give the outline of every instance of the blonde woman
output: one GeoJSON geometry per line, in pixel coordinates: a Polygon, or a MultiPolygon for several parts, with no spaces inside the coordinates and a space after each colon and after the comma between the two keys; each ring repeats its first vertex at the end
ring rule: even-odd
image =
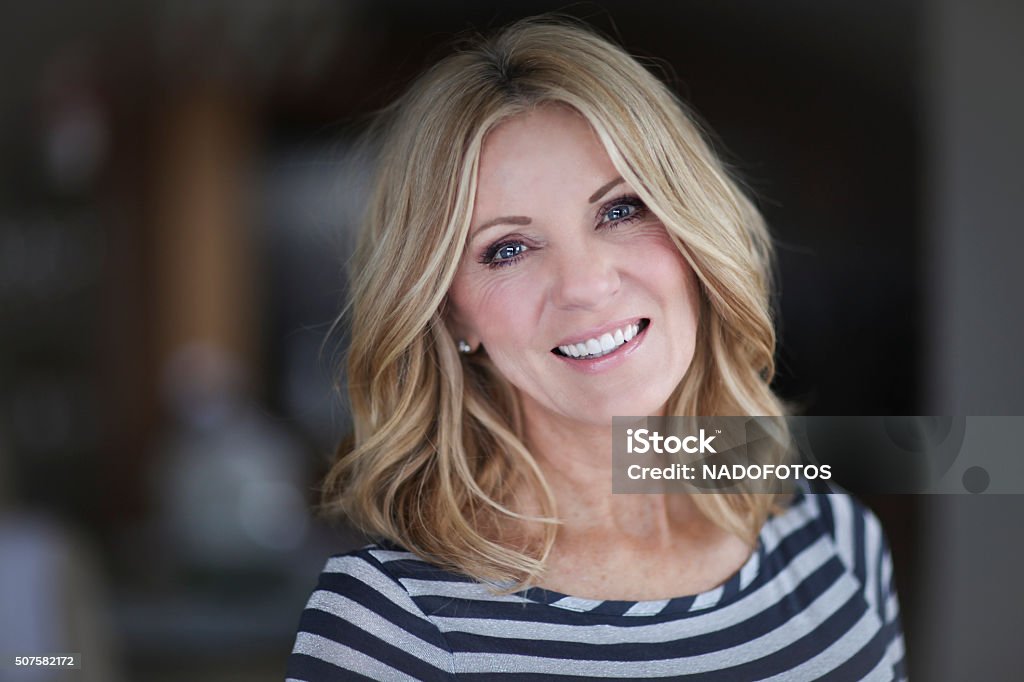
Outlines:
{"type": "Polygon", "coordinates": [[[575,24],[531,19],[457,52],[426,72],[381,119],[379,165],[353,270],[348,377],[356,431],[325,480],[324,505],[380,541],[329,561],[302,617],[288,672],[290,679],[662,679],[695,676],[726,680],[903,679],[902,637],[889,553],[874,515],[845,495],[813,495],[799,489],[785,495],[615,495],[611,493],[611,424],[613,415],[781,415],[782,407],[770,389],[775,341],[769,305],[771,249],[766,227],[667,87],[618,47],[575,24]]]}

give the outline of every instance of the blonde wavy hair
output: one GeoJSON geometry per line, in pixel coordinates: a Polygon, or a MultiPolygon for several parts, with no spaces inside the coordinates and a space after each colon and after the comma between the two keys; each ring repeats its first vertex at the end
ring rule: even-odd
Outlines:
{"type": "MultiPolygon", "coordinates": [[[[394,542],[439,566],[483,580],[528,585],[538,583],[557,532],[556,502],[524,440],[524,425],[516,394],[483,353],[460,357],[446,321],[446,297],[464,251],[472,213],[480,151],[487,133],[503,121],[548,103],[572,107],[592,125],[616,169],[662,222],[700,281],[701,301],[697,347],[690,368],[668,403],[667,415],[781,415],[784,408],[768,386],[774,371],[775,336],[770,306],[772,247],[762,217],[733,181],[682,104],[663,83],[620,47],[571,21],[545,18],[520,21],[489,39],[478,39],[431,67],[377,120],[378,164],[361,237],[354,256],[348,319],[351,335],[346,374],[355,429],[324,480],[322,509],[343,516],[365,533],[394,542]],[[540,501],[540,517],[517,513],[512,493],[525,484],[540,501]]],[[[693,496],[698,507],[711,521],[753,543],[765,519],[785,502],[780,494],[705,494],[693,496]]]]}

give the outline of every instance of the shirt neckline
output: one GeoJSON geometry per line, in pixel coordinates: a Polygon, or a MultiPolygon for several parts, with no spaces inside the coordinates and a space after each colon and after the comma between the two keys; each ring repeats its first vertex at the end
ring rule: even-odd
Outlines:
{"type": "Polygon", "coordinates": [[[530,587],[513,594],[531,602],[583,613],[591,613],[597,615],[648,616],[696,612],[723,606],[733,601],[749,590],[763,570],[765,551],[763,539],[764,526],[762,526],[756,545],[744,564],[720,585],[699,593],[655,600],[606,600],[578,597],[541,587],[530,587]]]}

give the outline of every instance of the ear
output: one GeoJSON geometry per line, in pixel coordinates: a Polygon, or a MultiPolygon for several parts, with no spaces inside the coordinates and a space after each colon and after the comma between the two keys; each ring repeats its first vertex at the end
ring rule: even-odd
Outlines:
{"type": "Polygon", "coordinates": [[[465,341],[470,347],[472,352],[476,352],[479,348],[481,342],[479,336],[473,327],[458,310],[457,306],[453,305],[449,297],[446,299],[442,314],[447,328],[455,343],[457,344],[461,341],[465,341]]]}

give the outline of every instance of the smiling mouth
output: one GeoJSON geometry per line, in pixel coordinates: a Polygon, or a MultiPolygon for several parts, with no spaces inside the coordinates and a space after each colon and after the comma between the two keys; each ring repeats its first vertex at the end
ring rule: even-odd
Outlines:
{"type": "Polygon", "coordinates": [[[631,341],[650,326],[650,319],[643,318],[637,323],[629,324],[612,332],[602,334],[600,337],[592,338],[576,343],[558,346],[550,351],[556,355],[570,359],[587,360],[596,359],[614,352],[631,341]]]}

